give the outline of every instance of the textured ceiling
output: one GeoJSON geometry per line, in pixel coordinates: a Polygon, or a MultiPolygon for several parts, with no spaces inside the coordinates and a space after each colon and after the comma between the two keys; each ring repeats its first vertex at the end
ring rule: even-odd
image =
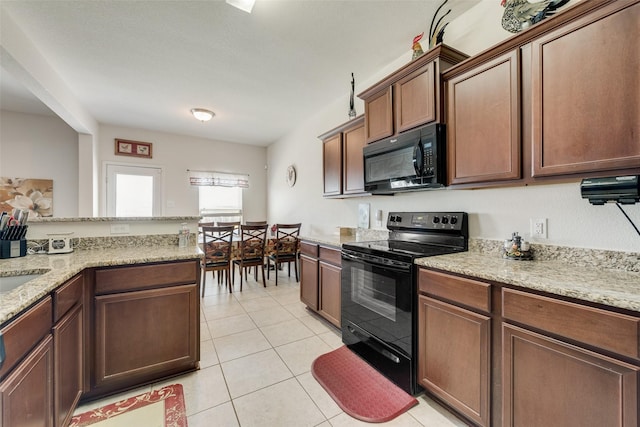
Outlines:
{"type": "MultiPolygon", "coordinates": [[[[220,1],[23,1],[1,0],[0,13],[7,13],[38,48],[40,53],[63,80],[82,106],[100,123],[154,130],[218,140],[266,146],[283,136],[299,123],[349,92],[351,72],[365,79],[409,51],[413,37],[428,28],[440,1],[366,0],[335,1],[331,0],[257,0],[252,14],[247,14],[220,1]],[[213,110],[217,116],[209,123],[198,123],[188,112],[194,106],[213,110]]],[[[44,113],[51,112],[21,87],[19,77],[0,70],[0,109],[44,113]]],[[[442,10],[453,9],[447,19],[453,19],[480,0],[450,0],[442,10]]]]}

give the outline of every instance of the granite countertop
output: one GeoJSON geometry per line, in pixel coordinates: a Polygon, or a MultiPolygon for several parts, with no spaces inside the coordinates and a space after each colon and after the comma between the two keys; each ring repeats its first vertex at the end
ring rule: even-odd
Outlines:
{"type": "Polygon", "coordinates": [[[497,282],[574,298],[582,300],[640,312],[640,273],[638,272],[583,266],[576,266],[567,262],[552,260],[516,261],[505,259],[496,254],[469,251],[461,253],[416,259],[416,264],[423,266],[497,282]]]}
{"type": "Polygon", "coordinates": [[[343,245],[341,244],[350,243],[358,240],[355,235],[346,235],[328,234],[324,235],[318,234],[313,234],[315,235],[300,236],[300,240],[334,247],[339,248],[343,245]]]}
{"type": "Polygon", "coordinates": [[[202,251],[195,245],[180,249],[176,244],[171,246],[144,246],[106,249],[80,250],[67,254],[38,254],[21,257],[0,260],[0,277],[34,274],[43,274],[5,293],[0,292],[0,324],[4,323],[20,312],[51,292],[85,268],[137,264],[155,262],[197,259],[202,257],[202,251]]]}

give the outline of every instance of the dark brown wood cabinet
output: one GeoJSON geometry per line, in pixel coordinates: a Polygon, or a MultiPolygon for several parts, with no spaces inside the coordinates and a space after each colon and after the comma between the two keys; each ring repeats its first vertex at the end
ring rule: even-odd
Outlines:
{"type": "Polygon", "coordinates": [[[318,244],[303,241],[301,244],[300,267],[300,300],[312,310],[317,311],[319,307],[319,290],[318,286],[319,282],[318,257],[318,244]]]}
{"type": "Polygon", "coordinates": [[[368,144],[430,122],[441,122],[444,115],[442,110],[443,106],[442,87],[440,74],[445,70],[467,58],[463,53],[442,44],[426,52],[422,56],[402,67],[358,95],[365,102],[365,139],[368,144]]]}
{"type": "Polygon", "coordinates": [[[503,426],[519,427],[551,425],[585,427],[634,427],[638,425],[638,383],[640,368],[521,328],[505,324],[503,328],[503,357],[504,369],[503,426]]]}
{"type": "Polygon", "coordinates": [[[490,426],[491,391],[490,386],[491,341],[490,294],[490,285],[480,282],[421,269],[419,273],[418,332],[418,381],[425,389],[480,426],[490,426]],[[479,312],[473,311],[480,308],[479,312]]]}
{"type": "Polygon", "coordinates": [[[81,273],[54,291],[53,296],[54,320],[56,324],[52,327],[54,355],[54,412],[55,426],[67,426],[84,390],[85,375],[84,328],[84,309],[83,305],[84,293],[84,285],[83,274],[81,273]]]}
{"type": "Polygon", "coordinates": [[[552,425],[590,427],[602,426],[623,427],[638,426],[640,410],[640,315],[571,299],[496,283],[424,268],[419,268],[418,293],[418,382],[431,394],[476,426],[532,427],[552,425]]]}
{"type": "Polygon", "coordinates": [[[447,82],[447,136],[448,180],[450,184],[460,184],[474,182],[514,180],[521,177],[520,103],[519,88],[519,52],[514,50],[478,66],[449,78],[447,82]]]}
{"type": "Polygon", "coordinates": [[[640,166],[640,50],[637,43],[640,38],[640,2],[616,1],[609,6],[548,33],[532,42],[532,66],[531,99],[533,171],[533,177],[572,174],[599,171],[611,171],[635,168],[636,174],[640,166]]]}
{"type": "Polygon", "coordinates": [[[366,144],[364,137],[364,116],[359,116],[353,120],[343,124],[319,136],[323,143],[323,197],[347,197],[365,195],[364,188],[364,177],[363,148],[366,144]]]}
{"type": "Polygon", "coordinates": [[[54,427],[53,408],[54,401],[53,386],[53,344],[51,335],[47,335],[27,356],[23,361],[19,363],[9,376],[0,383],[0,425],[8,427],[18,427],[27,426],[54,427]]]}
{"type": "Polygon", "coordinates": [[[331,196],[340,195],[342,192],[342,134],[339,133],[323,140],[323,196],[331,196]]]}
{"type": "Polygon", "coordinates": [[[54,370],[53,341],[51,336],[52,318],[52,304],[51,297],[47,296],[0,330],[5,343],[6,355],[0,373],[0,424],[4,426],[37,426],[54,427],[53,413],[54,397],[54,370]]]}
{"type": "Polygon", "coordinates": [[[301,270],[300,293],[301,301],[337,327],[340,327],[341,281],[341,253],[340,249],[303,241],[301,245],[301,270]]]}
{"type": "Polygon", "coordinates": [[[117,391],[179,373],[196,369],[199,359],[199,265],[196,260],[112,268],[96,270],[94,292],[92,298],[94,306],[93,333],[93,353],[91,390],[87,395],[94,396],[117,391]]]}
{"type": "Polygon", "coordinates": [[[637,41],[640,37],[640,2],[636,0],[613,1],[597,0],[578,4],[450,69],[443,74],[446,90],[447,149],[449,184],[470,187],[553,182],[577,180],[581,177],[636,173],[640,167],[640,95],[640,80],[638,76],[640,57],[637,41]]]}

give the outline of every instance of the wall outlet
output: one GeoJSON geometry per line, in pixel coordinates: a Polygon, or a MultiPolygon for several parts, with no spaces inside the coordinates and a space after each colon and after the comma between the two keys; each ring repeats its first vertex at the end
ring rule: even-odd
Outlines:
{"type": "Polygon", "coordinates": [[[547,230],[548,226],[548,220],[545,218],[531,218],[530,221],[530,234],[532,238],[541,238],[545,239],[548,238],[548,234],[547,230]]]}
{"type": "Polygon", "coordinates": [[[127,234],[131,231],[130,230],[129,224],[112,224],[110,227],[110,233],[113,234],[127,234]]]}

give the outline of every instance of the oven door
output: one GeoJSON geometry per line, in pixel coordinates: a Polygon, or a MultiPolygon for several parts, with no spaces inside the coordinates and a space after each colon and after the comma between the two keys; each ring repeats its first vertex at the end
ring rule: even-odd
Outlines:
{"type": "Polygon", "coordinates": [[[344,343],[382,373],[412,395],[415,391],[415,364],[413,360],[413,327],[414,323],[413,312],[415,293],[413,277],[414,265],[410,262],[403,262],[343,249],[342,254],[342,270],[341,315],[342,337],[344,343]]]}

